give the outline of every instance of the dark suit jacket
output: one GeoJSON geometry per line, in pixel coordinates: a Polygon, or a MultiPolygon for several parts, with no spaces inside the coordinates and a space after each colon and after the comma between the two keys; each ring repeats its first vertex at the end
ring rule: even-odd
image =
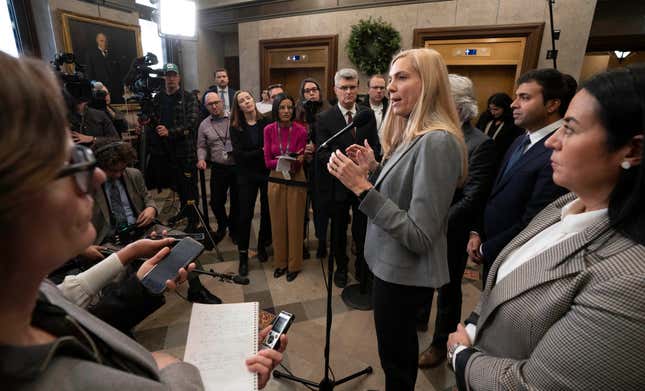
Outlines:
{"type": "Polygon", "coordinates": [[[448,237],[449,257],[451,253],[466,258],[465,250],[468,238],[468,232],[474,224],[480,224],[483,216],[483,211],[495,177],[497,157],[495,144],[491,139],[469,123],[464,123],[462,128],[468,152],[468,177],[464,185],[456,190],[449,213],[448,237]]]}
{"type": "MultiPolygon", "coordinates": [[[[317,173],[318,177],[314,179],[315,181],[315,189],[322,203],[329,202],[332,198],[331,191],[333,181],[336,181],[335,190],[335,201],[344,201],[350,197],[355,197],[350,191],[345,188],[343,184],[328,173],[326,166],[332,152],[338,149],[344,153],[345,149],[353,144],[363,145],[364,140],[367,140],[377,154],[380,150],[380,146],[373,112],[368,108],[363,106],[357,105],[357,111],[368,110],[371,114],[368,123],[361,127],[357,128],[355,139],[350,131],[346,132],[338,138],[327,149],[317,153],[317,158],[318,168],[317,173]]],[[[315,145],[320,145],[329,138],[347,125],[346,120],[337,104],[318,115],[315,145]]]]}
{"type": "MultiPolygon", "coordinates": [[[[122,178],[134,214],[136,218],[145,208],[150,207],[157,209],[154,201],[146,189],[144,178],[140,171],[134,168],[126,168],[122,178]]],[[[93,193],[94,202],[92,222],[96,230],[97,234],[94,244],[101,244],[107,237],[111,228],[110,209],[103,185],[93,193]]]]}
{"type": "Polygon", "coordinates": [[[557,200],[542,211],[503,250],[492,266],[478,305],[471,318],[478,325],[474,346],[457,354],[456,374],[459,383],[466,384],[462,389],[485,390],[642,390],[645,379],[643,374],[645,337],[645,247],[623,236],[609,227],[609,219],[605,217],[591,226],[541,253],[515,269],[501,281],[496,282],[498,267],[516,250],[542,231],[561,220],[561,208],[576,197],[571,193],[557,200]]]}
{"type": "Polygon", "coordinates": [[[76,131],[89,136],[93,136],[97,138],[97,140],[102,142],[108,139],[115,141],[119,140],[120,136],[109,116],[104,111],[94,109],[90,107],[86,107],[83,113],[70,113],[68,116],[71,130],[76,131]]]}
{"type": "Polygon", "coordinates": [[[109,48],[108,53],[105,57],[98,48],[94,47],[88,51],[85,59],[87,68],[87,76],[89,80],[94,80],[101,81],[110,91],[112,104],[116,104],[123,103],[123,81],[122,79],[125,74],[126,69],[121,70],[121,63],[109,48]]]}
{"type": "Polygon", "coordinates": [[[552,178],[552,168],[550,162],[551,151],[545,147],[544,143],[551,133],[530,148],[513,166],[507,174],[502,179],[501,175],[512,153],[523,138],[519,138],[512,144],[504,158],[485,208],[483,232],[483,254],[485,263],[489,265],[493,262],[503,247],[523,229],[525,228],[534,216],[553,200],[566,193],[565,189],[554,184],[552,178]]]}
{"type": "Polygon", "coordinates": [[[254,145],[247,129],[243,125],[239,128],[233,127],[230,128],[230,135],[233,148],[233,154],[236,164],[238,182],[243,183],[250,179],[257,180],[267,180],[269,171],[266,167],[263,148],[264,144],[264,127],[270,123],[264,118],[260,118],[257,122],[259,133],[259,144],[254,145]]]}

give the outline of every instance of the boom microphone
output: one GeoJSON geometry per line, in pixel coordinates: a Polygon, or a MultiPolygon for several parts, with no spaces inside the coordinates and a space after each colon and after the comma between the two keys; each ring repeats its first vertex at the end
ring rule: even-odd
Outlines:
{"type": "Polygon", "coordinates": [[[331,143],[347,131],[355,127],[360,127],[366,125],[369,121],[371,116],[370,114],[371,110],[365,109],[357,112],[352,122],[325,141],[320,145],[319,150],[326,149],[330,143],[331,143]]]}

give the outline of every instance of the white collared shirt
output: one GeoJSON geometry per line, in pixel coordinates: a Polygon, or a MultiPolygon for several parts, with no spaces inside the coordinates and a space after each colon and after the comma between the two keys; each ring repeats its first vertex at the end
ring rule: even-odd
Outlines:
{"type": "Polygon", "coordinates": [[[563,123],[562,119],[554,122],[534,132],[527,132],[529,136],[530,143],[523,153],[525,153],[547,135],[561,127],[563,123]]]}
{"type": "Polygon", "coordinates": [[[376,127],[379,134],[380,136],[380,131],[382,123],[383,115],[383,104],[382,102],[377,105],[374,105],[370,103],[370,107],[374,113],[375,114],[376,122],[376,127]]]}
{"type": "Polygon", "coordinates": [[[351,110],[349,110],[345,108],[339,103],[338,102],[338,106],[346,122],[346,124],[350,124],[349,123],[347,120],[347,112],[351,112],[352,118],[354,118],[357,112],[357,108],[355,104],[351,110]]]}
{"type": "Polygon", "coordinates": [[[220,97],[223,95],[224,104],[227,115],[230,113],[230,104],[228,91],[228,87],[222,89],[219,87],[217,87],[217,92],[220,97]]]}
{"type": "Polygon", "coordinates": [[[496,278],[496,284],[498,283],[516,269],[531,259],[550,248],[571,237],[589,227],[607,215],[607,208],[588,212],[582,212],[584,207],[578,198],[564,206],[561,210],[561,220],[542,231],[536,235],[523,245],[510,253],[499,267],[496,278]]]}

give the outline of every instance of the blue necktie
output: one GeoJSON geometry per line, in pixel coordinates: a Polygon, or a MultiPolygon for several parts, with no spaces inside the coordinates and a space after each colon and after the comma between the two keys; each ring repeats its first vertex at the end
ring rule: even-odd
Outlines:
{"type": "Polygon", "coordinates": [[[530,139],[527,133],[526,135],[522,136],[523,139],[516,148],[511,155],[507,163],[503,173],[500,178],[504,178],[508,174],[509,170],[513,167],[522,156],[526,148],[530,143],[530,139]]]}
{"type": "Polygon", "coordinates": [[[116,180],[109,181],[109,185],[110,188],[108,192],[113,216],[115,220],[115,224],[117,229],[128,225],[126,214],[122,202],[119,190],[117,186],[116,180]]]}

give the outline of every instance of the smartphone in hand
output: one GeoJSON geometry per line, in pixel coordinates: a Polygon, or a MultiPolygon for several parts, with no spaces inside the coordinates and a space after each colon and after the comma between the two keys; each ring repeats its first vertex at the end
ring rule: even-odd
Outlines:
{"type": "Polygon", "coordinates": [[[156,265],[146,274],[142,280],[142,284],[153,294],[160,294],[164,292],[166,288],[165,284],[167,280],[172,280],[177,277],[179,269],[187,267],[189,263],[193,262],[204,250],[204,245],[189,237],[185,237],[172,248],[169,254],[156,265]]]}

